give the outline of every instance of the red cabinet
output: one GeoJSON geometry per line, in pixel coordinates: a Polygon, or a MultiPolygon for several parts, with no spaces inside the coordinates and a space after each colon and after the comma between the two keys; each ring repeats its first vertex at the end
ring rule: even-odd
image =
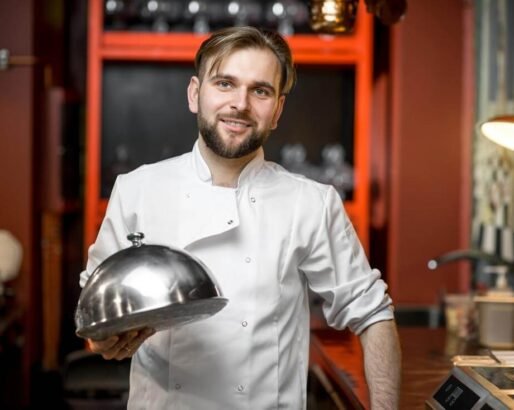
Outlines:
{"type": "MultiPolygon", "coordinates": [[[[191,67],[196,51],[201,43],[207,36],[182,32],[164,33],[104,30],[103,18],[104,2],[100,0],[90,0],[89,6],[88,62],[86,128],[85,216],[85,248],[93,243],[105,211],[107,196],[102,187],[102,149],[105,145],[106,116],[103,104],[107,105],[106,94],[106,68],[134,64],[157,67],[162,65],[191,67]]],[[[372,58],[372,18],[362,5],[359,10],[354,32],[350,35],[333,36],[309,34],[299,34],[286,37],[293,51],[295,62],[299,70],[311,68],[321,71],[325,69],[333,75],[339,68],[353,71],[351,116],[352,128],[351,142],[354,173],[354,186],[351,197],[345,201],[345,206],[365,247],[368,245],[369,206],[369,129],[372,58]]],[[[314,123],[323,121],[323,118],[311,118],[314,123]]],[[[183,94],[183,105],[186,106],[185,88],[183,94]]],[[[329,90],[320,90],[321,96],[329,90]]],[[[319,101],[313,101],[312,106],[317,105],[319,101]]],[[[313,135],[313,140],[319,136],[313,135]]],[[[330,100],[323,103],[330,104],[330,100]]]]}

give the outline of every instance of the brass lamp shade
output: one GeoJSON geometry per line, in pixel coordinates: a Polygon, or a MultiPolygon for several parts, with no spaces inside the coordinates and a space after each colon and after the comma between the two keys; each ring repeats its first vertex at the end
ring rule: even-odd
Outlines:
{"type": "Polygon", "coordinates": [[[311,16],[311,27],[315,32],[328,33],[347,33],[352,32],[354,27],[359,0],[311,0],[310,6],[311,16]]]}
{"type": "Polygon", "coordinates": [[[481,134],[492,141],[506,148],[514,151],[514,115],[509,115],[507,116],[498,116],[479,124],[478,128],[481,134]]]}

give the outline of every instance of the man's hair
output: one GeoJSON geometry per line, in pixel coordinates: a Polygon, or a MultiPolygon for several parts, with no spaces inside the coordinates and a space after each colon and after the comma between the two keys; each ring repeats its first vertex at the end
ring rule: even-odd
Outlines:
{"type": "Polygon", "coordinates": [[[281,68],[280,89],[280,94],[286,94],[291,90],[295,83],[296,79],[296,72],[294,67],[290,48],[285,40],[276,32],[265,30],[260,30],[254,27],[232,27],[226,28],[213,32],[211,36],[201,44],[195,58],[195,66],[197,74],[202,82],[203,76],[211,73],[218,69],[224,58],[236,51],[244,49],[268,49],[274,53],[278,60],[281,68]],[[207,64],[212,58],[212,63],[208,73],[206,72],[207,64]]]}

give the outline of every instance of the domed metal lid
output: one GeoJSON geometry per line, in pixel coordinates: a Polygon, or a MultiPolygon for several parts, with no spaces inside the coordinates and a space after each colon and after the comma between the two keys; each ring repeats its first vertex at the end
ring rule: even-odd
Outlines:
{"type": "Polygon", "coordinates": [[[81,337],[99,340],[134,329],[149,327],[158,331],[176,325],[181,325],[210,317],[219,311],[227,304],[228,300],[224,298],[211,272],[201,261],[185,251],[161,245],[146,245],[141,243],[143,233],[132,233],[127,238],[133,242],[133,246],[113,254],[97,267],[86,283],[80,295],[75,315],[76,333],[81,337]]]}

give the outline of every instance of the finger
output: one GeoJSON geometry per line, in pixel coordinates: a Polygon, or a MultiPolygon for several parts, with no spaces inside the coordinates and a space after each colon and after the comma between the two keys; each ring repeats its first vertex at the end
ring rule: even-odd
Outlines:
{"type": "Polygon", "coordinates": [[[126,346],[122,348],[112,357],[116,360],[123,360],[132,356],[135,353],[127,346],[126,346]]]}
{"type": "Polygon", "coordinates": [[[145,328],[140,330],[139,330],[138,334],[124,346],[118,351],[114,357],[117,360],[122,360],[129,357],[132,357],[144,341],[149,337],[155,333],[155,330],[151,328],[145,328]]]}
{"type": "Polygon", "coordinates": [[[118,336],[112,336],[107,339],[103,340],[98,340],[88,339],[88,344],[90,349],[95,353],[102,353],[102,352],[111,348],[118,342],[119,338],[118,336]]]}
{"type": "Polygon", "coordinates": [[[136,337],[131,340],[127,342],[127,344],[120,349],[120,354],[125,354],[132,356],[146,339],[155,333],[155,329],[146,328],[139,330],[139,331],[136,337]]]}
{"type": "Polygon", "coordinates": [[[133,331],[130,331],[120,335],[118,341],[113,345],[110,348],[106,349],[102,352],[102,356],[106,359],[112,359],[117,357],[120,353],[120,351],[138,335],[138,331],[137,330],[133,331]]]}
{"type": "Polygon", "coordinates": [[[119,345],[119,348],[123,347],[131,343],[131,341],[135,339],[139,334],[140,330],[131,330],[121,335],[117,345],[119,345]]]}
{"type": "Polygon", "coordinates": [[[151,336],[155,333],[155,330],[150,328],[143,328],[139,333],[134,339],[127,344],[127,346],[131,351],[135,352],[146,339],[151,336]]]}

